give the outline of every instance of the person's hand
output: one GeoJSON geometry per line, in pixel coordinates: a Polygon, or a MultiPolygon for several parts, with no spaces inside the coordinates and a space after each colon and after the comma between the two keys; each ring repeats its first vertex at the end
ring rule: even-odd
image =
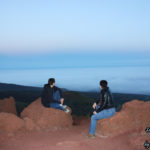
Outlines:
{"type": "Polygon", "coordinates": [[[61,98],[60,101],[62,105],[64,102],[64,98],[61,98]]]}
{"type": "Polygon", "coordinates": [[[95,109],[96,109],[96,103],[94,103],[92,107],[95,109]]]}
{"type": "Polygon", "coordinates": [[[95,110],[93,113],[94,115],[98,113],[96,112],[95,110]]]}

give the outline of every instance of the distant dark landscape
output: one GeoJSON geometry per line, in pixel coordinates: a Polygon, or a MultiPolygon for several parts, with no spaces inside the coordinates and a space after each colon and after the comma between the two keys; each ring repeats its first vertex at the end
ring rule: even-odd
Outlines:
{"type": "MultiPolygon", "coordinates": [[[[20,112],[32,102],[38,98],[41,97],[42,89],[41,87],[35,87],[18,85],[12,84],[0,83],[0,99],[7,98],[11,96],[15,98],[16,106],[18,114],[19,116],[20,114],[20,112]]],[[[64,89],[62,89],[65,99],[65,104],[72,108],[72,114],[77,116],[84,115],[84,116],[88,115],[91,109],[91,107],[93,103],[98,97],[99,93],[95,92],[83,92],[71,91],[64,89]]],[[[123,104],[134,99],[136,99],[144,101],[149,101],[150,99],[150,95],[132,94],[113,93],[113,97],[116,110],[116,111],[120,111],[122,107],[122,103],[123,104]]]]}

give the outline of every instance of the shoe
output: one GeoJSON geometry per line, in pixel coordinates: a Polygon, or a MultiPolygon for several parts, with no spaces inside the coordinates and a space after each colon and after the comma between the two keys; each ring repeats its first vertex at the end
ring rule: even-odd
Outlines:
{"type": "Polygon", "coordinates": [[[71,111],[69,109],[65,109],[65,112],[68,113],[71,111]]]}
{"type": "Polygon", "coordinates": [[[66,108],[68,107],[65,105],[60,104],[61,107],[66,108]]]}
{"type": "Polygon", "coordinates": [[[105,136],[98,133],[96,133],[96,136],[102,138],[107,138],[109,136],[105,136]]]}
{"type": "Polygon", "coordinates": [[[67,105],[62,105],[62,107],[66,109],[67,107],[67,105]]]}
{"type": "Polygon", "coordinates": [[[93,138],[91,139],[95,138],[95,135],[91,134],[90,134],[87,135],[88,138],[93,138]]]}

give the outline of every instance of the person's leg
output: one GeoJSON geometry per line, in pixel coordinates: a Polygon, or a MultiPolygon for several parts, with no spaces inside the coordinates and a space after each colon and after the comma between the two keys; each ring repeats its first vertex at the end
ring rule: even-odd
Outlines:
{"type": "MultiPolygon", "coordinates": [[[[51,107],[65,111],[65,108],[63,106],[58,103],[53,102],[50,104],[50,108],[51,107]]],[[[59,102],[60,102],[60,98],[61,99],[59,91],[57,90],[55,93],[54,91],[53,98],[59,102]]]]}
{"type": "Polygon", "coordinates": [[[61,99],[60,92],[57,90],[58,91],[54,92],[53,97],[55,100],[59,100],[57,101],[61,103],[62,104],[56,103],[51,103],[50,106],[54,108],[62,110],[66,112],[70,112],[69,109],[65,108],[68,107],[63,105],[62,106],[63,102],[61,99]]]}
{"type": "Polygon", "coordinates": [[[57,109],[59,109],[65,111],[66,111],[66,109],[58,103],[50,103],[50,107],[57,109]]]}
{"type": "Polygon", "coordinates": [[[61,107],[63,105],[64,101],[64,100],[65,99],[61,98],[60,93],[58,90],[53,94],[53,98],[56,100],[57,100],[61,103],[61,107]]]}
{"type": "Polygon", "coordinates": [[[98,120],[110,117],[114,115],[115,113],[115,108],[111,108],[109,109],[105,109],[98,113],[94,115],[92,115],[91,120],[89,131],[89,134],[95,135],[95,133],[97,122],[98,120]]]}
{"type": "Polygon", "coordinates": [[[58,91],[54,92],[53,97],[54,99],[60,102],[60,98],[61,99],[59,91],[57,90],[58,91]]]}

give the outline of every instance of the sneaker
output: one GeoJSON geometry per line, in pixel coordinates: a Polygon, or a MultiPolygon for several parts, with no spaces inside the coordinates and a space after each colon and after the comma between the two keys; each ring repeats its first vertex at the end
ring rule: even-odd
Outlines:
{"type": "Polygon", "coordinates": [[[90,134],[87,135],[88,138],[93,138],[91,139],[95,138],[95,135],[91,134],[90,134]]]}
{"type": "Polygon", "coordinates": [[[68,113],[71,111],[69,109],[65,109],[65,112],[68,113]]]}
{"type": "Polygon", "coordinates": [[[62,105],[62,107],[66,109],[67,107],[67,105],[62,105]]]}
{"type": "Polygon", "coordinates": [[[66,105],[58,104],[65,109],[67,108],[67,105],[66,105]]]}

